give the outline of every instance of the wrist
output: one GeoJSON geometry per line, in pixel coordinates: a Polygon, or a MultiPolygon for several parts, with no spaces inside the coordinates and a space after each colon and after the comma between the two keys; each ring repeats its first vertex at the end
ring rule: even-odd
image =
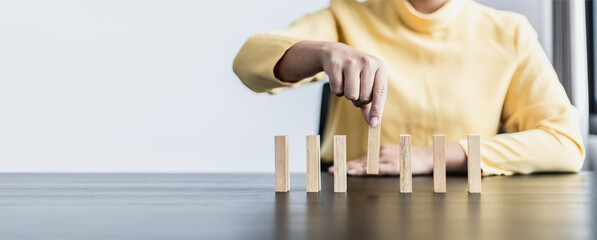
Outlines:
{"type": "Polygon", "coordinates": [[[322,42],[312,41],[300,41],[290,47],[274,67],[274,75],[283,82],[288,82],[293,83],[322,71],[321,56],[322,42]]]}
{"type": "Polygon", "coordinates": [[[317,65],[321,66],[321,67],[323,71],[324,66],[323,66],[326,61],[331,58],[333,52],[335,47],[334,46],[335,42],[313,41],[314,42],[310,42],[313,44],[311,49],[316,57],[317,65]]]}

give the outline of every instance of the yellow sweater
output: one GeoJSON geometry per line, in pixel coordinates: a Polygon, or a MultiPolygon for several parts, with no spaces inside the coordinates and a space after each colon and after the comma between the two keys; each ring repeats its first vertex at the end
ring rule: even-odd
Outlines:
{"type": "MultiPolygon", "coordinates": [[[[398,134],[412,134],[412,145],[432,145],[432,134],[445,134],[448,142],[458,141],[466,152],[466,134],[480,134],[482,138],[482,168],[484,175],[540,172],[545,171],[579,171],[585,158],[576,109],[571,104],[539,42],[536,33],[525,17],[515,13],[492,9],[470,0],[451,0],[433,14],[420,14],[406,1],[371,0],[364,3],[332,0],[329,8],[303,17],[285,29],[251,37],[241,49],[234,62],[234,71],[246,86],[256,92],[276,93],[282,90],[325,78],[324,72],[292,84],[282,82],[274,76],[273,68],[291,45],[303,40],[337,41],[384,60],[388,68],[388,91],[382,123],[381,144],[398,144],[398,134]],[[510,133],[497,134],[500,126],[510,133]]],[[[366,154],[368,128],[359,110],[348,99],[333,97],[322,146],[322,161],[331,161],[333,157],[332,135],[347,135],[347,158],[353,159],[366,154]]]]}

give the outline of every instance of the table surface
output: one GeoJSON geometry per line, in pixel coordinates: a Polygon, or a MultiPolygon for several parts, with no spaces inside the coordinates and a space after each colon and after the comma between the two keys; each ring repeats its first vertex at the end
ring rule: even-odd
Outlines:
{"type": "Polygon", "coordinates": [[[322,193],[305,193],[305,174],[292,174],[291,179],[291,193],[274,193],[274,174],[91,174],[87,173],[61,174],[0,174],[0,239],[380,239],[384,238],[429,239],[597,239],[596,226],[596,177],[592,171],[578,174],[558,174],[486,177],[482,179],[483,194],[467,194],[465,176],[447,176],[447,194],[434,194],[432,176],[413,177],[413,194],[399,194],[399,177],[349,177],[347,193],[333,193],[333,175],[322,173],[322,193]]]}

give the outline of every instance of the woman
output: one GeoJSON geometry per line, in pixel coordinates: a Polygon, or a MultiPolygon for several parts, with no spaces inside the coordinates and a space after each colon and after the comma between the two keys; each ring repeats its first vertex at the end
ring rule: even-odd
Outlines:
{"type": "Polygon", "coordinates": [[[398,134],[412,134],[412,174],[427,174],[432,172],[432,134],[446,134],[447,145],[446,168],[448,172],[466,171],[466,134],[477,133],[482,137],[482,172],[486,175],[557,171],[574,172],[581,168],[584,158],[584,153],[576,109],[571,104],[553,68],[537,40],[537,34],[525,18],[519,14],[492,9],[470,0],[441,0],[401,1],[375,0],[362,3],[354,1],[332,1],[329,8],[302,18],[283,30],[254,36],[245,43],[234,62],[234,71],[247,87],[256,92],[276,93],[285,89],[329,77],[332,92],[338,97],[333,97],[322,147],[323,162],[332,162],[332,135],[347,135],[348,168],[348,175],[366,175],[365,160],[368,125],[375,126],[381,124],[380,174],[394,175],[399,173],[398,158],[398,134]],[[500,127],[509,133],[497,134],[500,127]]]}

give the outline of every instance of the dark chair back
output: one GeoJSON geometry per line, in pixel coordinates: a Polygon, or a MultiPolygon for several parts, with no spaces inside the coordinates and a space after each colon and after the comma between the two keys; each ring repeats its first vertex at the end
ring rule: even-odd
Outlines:
{"type": "Polygon", "coordinates": [[[331,92],[329,83],[326,82],[323,86],[322,88],[320,113],[319,130],[319,134],[322,139],[325,130],[329,107],[330,98],[330,94],[331,92]]]}

